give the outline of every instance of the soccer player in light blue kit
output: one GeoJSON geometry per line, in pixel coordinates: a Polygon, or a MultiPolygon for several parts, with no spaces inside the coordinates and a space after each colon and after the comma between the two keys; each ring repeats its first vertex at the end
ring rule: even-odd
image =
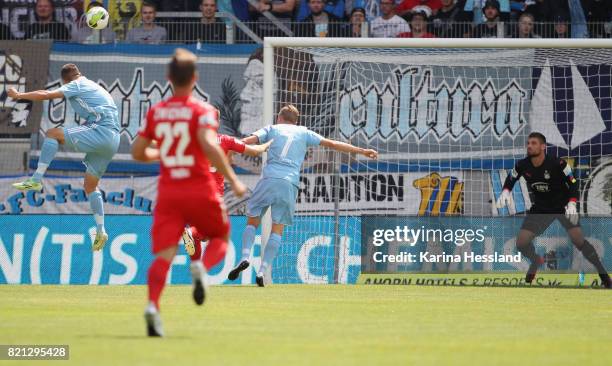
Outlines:
{"type": "Polygon", "coordinates": [[[263,144],[273,139],[268,152],[267,162],[261,177],[252,194],[247,204],[247,211],[248,221],[242,237],[242,258],[238,265],[229,273],[228,279],[233,281],[238,278],[240,272],[248,268],[250,264],[249,260],[255,237],[256,230],[261,221],[261,217],[267,209],[271,209],[272,223],[271,234],[264,251],[261,266],[256,276],[256,282],[259,287],[264,287],[264,274],[276,255],[280,246],[282,233],[285,225],[291,225],[295,209],[301,167],[309,147],[318,145],[330,148],[341,152],[360,154],[376,160],[378,153],[374,150],[361,148],[345,143],[324,138],[318,134],[302,126],[297,126],[299,111],[293,105],[287,105],[280,110],[276,125],[266,127],[259,130],[243,140],[246,144],[263,144]]]}
{"type": "Polygon", "coordinates": [[[64,145],[73,151],[86,153],[84,160],[86,171],[84,178],[84,186],[97,227],[96,235],[93,245],[93,250],[99,250],[103,248],[108,238],[104,225],[104,216],[102,195],[97,189],[98,183],[118,149],[120,140],[120,128],[117,108],[110,94],[96,83],[83,76],[75,64],[66,64],[61,68],[62,87],[52,91],[43,90],[21,93],[12,88],[8,90],[8,96],[14,99],[23,99],[33,101],[41,101],[65,97],[77,114],[86,121],[83,125],[69,128],[52,128],[47,130],[45,139],[41,148],[41,153],[36,171],[33,176],[25,181],[13,184],[14,188],[24,191],[35,190],[39,192],[42,188],[41,179],[58,150],[60,144],[64,145]]]}

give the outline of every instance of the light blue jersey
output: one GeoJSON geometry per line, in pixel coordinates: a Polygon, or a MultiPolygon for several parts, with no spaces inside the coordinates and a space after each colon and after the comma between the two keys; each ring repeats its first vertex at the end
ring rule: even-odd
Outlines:
{"type": "Polygon", "coordinates": [[[301,166],[305,158],[308,147],[319,145],[323,137],[301,126],[286,124],[280,124],[260,129],[253,134],[258,137],[260,144],[274,139],[268,151],[268,158],[260,180],[256,186],[247,204],[247,215],[251,217],[261,217],[269,207],[270,208],[273,223],[287,225],[291,225],[295,209],[301,166]]]}
{"type": "Polygon", "coordinates": [[[75,111],[79,116],[87,121],[86,124],[90,124],[94,123],[109,128],[118,132],[120,128],[118,117],[118,110],[111,96],[106,90],[96,83],[82,76],[60,87],[59,89],[75,111]]]}
{"type": "Polygon", "coordinates": [[[307,153],[308,147],[319,145],[323,137],[305,127],[288,124],[279,124],[265,127],[253,133],[259,139],[259,143],[265,143],[272,139],[274,140],[270,147],[268,152],[266,165],[262,174],[262,179],[269,178],[284,179],[290,181],[294,186],[299,186],[299,179],[301,167],[307,153]]]}
{"type": "Polygon", "coordinates": [[[99,178],[105,173],[109,163],[118,149],[120,141],[120,127],[117,108],[110,94],[95,82],[82,76],[66,84],[59,89],[77,114],[87,122],[83,125],[68,128],[64,127],[65,146],[73,151],[86,153],[83,161],[87,168],[86,172],[99,178]]]}

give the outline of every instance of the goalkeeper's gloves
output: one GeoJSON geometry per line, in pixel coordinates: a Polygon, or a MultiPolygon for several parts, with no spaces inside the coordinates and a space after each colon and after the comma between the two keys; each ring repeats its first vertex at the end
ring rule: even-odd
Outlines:
{"type": "Polygon", "coordinates": [[[512,196],[511,192],[507,189],[504,189],[501,194],[496,203],[497,209],[501,209],[509,205],[511,200],[512,196]]]}
{"type": "Polygon", "coordinates": [[[576,202],[574,201],[569,201],[565,208],[565,215],[568,220],[574,225],[577,225],[579,217],[576,206],[576,202]]]}

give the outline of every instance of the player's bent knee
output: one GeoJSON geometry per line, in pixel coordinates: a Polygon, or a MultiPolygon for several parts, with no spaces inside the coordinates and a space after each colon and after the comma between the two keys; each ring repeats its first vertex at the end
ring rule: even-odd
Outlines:
{"type": "Polygon", "coordinates": [[[47,129],[46,135],[47,137],[58,140],[58,142],[63,143],[64,139],[64,135],[63,132],[61,128],[52,128],[48,130],[47,129]]]}

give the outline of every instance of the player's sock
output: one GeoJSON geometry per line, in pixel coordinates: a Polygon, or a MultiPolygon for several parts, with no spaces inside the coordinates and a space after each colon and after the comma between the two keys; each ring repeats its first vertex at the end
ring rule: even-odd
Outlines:
{"type": "Polygon", "coordinates": [[[241,261],[244,260],[248,260],[251,254],[252,247],[254,243],[256,231],[256,227],[251,225],[247,225],[243,233],[242,240],[242,257],[241,261]]]}
{"type": "Polygon", "coordinates": [[[163,289],[165,285],[167,273],[170,267],[170,262],[161,257],[157,257],[153,262],[150,267],[148,273],[148,277],[147,281],[148,285],[148,293],[149,301],[155,304],[156,308],[159,309],[159,300],[163,289]]]}
{"type": "Polygon", "coordinates": [[[594,248],[586,239],[583,244],[579,249],[583,255],[590,263],[594,265],[597,270],[599,274],[603,274],[607,273],[606,269],[601,262],[599,257],[594,248]]]}
{"type": "Polygon", "coordinates": [[[205,241],[206,239],[197,229],[195,226],[191,226],[190,229],[192,235],[195,241],[202,242],[200,241],[205,241]]]}
{"type": "Polygon", "coordinates": [[[281,236],[275,233],[272,233],[266,245],[260,269],[258,273],[263,275],[274,259],[279,249],[281,242],[281,236]]]}
{"type": "Polygon", "coordinates": [[[105,232],[104,223],[104,217],[103,202],[101,192],[97,191],[93,191],[95,192],[90,193],[88,199],[89,199],[90,207],[95,219],[97,227],[97,232],[105,232]]]}
{"type": "Polygon", "coordinates": [[[535,247],[532,242],[531,242],[524,246],[517,246],[517,250],[525,257],[529,259],[532,264],[538,262],[539,258],[535,251],[535,247]]]}
{"type": "Polygon", "coordinates": [[[220,238],[212,238],[209,242],[204,253],[203,263],[207,271],[209,270],[217,264],[224,259],[227,249],[227,241],[220,238]]]}
{"type": "Polygon", "coordinates": [[[49,138],[45,138],[45,139],[41,148],[41,152],[36,171],[35,172],[32,177],[33,180],[40,182],[48,167],[51,162],[55,156],[58,150],[59,144],[56,139],[49,138]]]}

